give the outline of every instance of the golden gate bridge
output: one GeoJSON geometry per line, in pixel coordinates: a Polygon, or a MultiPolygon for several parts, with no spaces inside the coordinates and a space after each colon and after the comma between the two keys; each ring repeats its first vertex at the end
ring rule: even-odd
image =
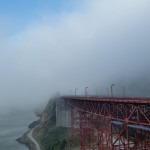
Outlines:
{"type": "Polygon", "coordinates": [[[71,122],[72,144],[74,144],[77,140],[80,144],[80,150],[150,150],[150,98],[113,97],[107,97],[73,96],[64,96],[60,98],[65,100],[68,104],[71,109],[71,122]]]}

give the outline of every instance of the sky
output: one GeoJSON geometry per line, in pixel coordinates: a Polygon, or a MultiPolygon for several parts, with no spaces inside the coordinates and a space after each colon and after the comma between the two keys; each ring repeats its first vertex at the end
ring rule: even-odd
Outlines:
{"type": "Polygon", "coordinates": [[[150,96],[150,71],[149,67],[150,61],[150,27],[150,0],[144,0],[70,0],[28,0],[24,1],[16,0],[1,0],[0,3],[0,104],[0,110],[8,111],[12,108],[20,109],[35,108],[47,102],[50,97],[57,92],[63,95],[75,94],[75,88],[77,88],[77,95],[84,94],[86,86],[89,95],[97,93],[101,95],[107,95],[106,89],[110,89],[111,84],[115,84],[114,88],[114,95],[119,96],[123,96],[122,87],[126,88],[127,96],[150,96]]]}

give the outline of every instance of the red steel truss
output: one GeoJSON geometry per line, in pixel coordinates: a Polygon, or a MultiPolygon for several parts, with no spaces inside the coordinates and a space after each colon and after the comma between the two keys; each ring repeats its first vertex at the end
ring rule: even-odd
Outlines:
{"type": "Polygon", "coordinates": [[[70,102],[71,112],[72,139],[73,144],[78,140],[80,143],[80,150],[150,150],[150,98],[132,98],[98,97],[61,97],[70,102]]]}

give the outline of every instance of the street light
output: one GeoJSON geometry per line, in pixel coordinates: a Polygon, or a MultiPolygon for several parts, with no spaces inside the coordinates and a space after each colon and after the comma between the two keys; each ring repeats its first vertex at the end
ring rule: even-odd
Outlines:
{"type": "Polygon", "coordinates": [[[87,88],[89,87],[85,87],[85,95],[87,98],[87,88]]]}
{"type": "Polygon", "coordinates": [[[111,95],[113,98],[113,86],[115,86],[113,83],[111,86],[111,95]]]}
{"type": "Polygon", "coordinates": [[[77,87],[76,89],[75,87],[75,97],[76,95],[77,87]]]}
{"type": "Polygon", "coordinates": [[[125,87],[122,87],[123,91],[123,94],[125,98],[125,87]]]}

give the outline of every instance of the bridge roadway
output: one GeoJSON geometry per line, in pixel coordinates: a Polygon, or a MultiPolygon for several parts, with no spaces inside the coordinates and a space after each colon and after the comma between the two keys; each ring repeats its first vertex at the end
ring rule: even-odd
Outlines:
{"type": "Polygon", "coordinates": [[[91,101],[104,102],[108,102],[123,103],[133,103],[146,104],[150,104],[150,98],[140,97],[104,97],[88,96],[62,96],[62,99],[78,100],[83,101],[91,101]]]}
{"type": "Polygon", "coordinates": [[[93,147],[89,149],[98,150],[137,150],[141,149],[142,150],[150,150],[150,98],[145,98],[139,97],[141,98],[121,97],[103,97],[87,96],[89,97],[81,96],[63,96],[61,98],[68,102],[71,108],[71,115],[72,137],[72,141],[74,141],[77,130],[75,129],[79,128],[78,135],[80,140],[80,144],[81,150],[86,150],[90,147],[93,147]]]}

